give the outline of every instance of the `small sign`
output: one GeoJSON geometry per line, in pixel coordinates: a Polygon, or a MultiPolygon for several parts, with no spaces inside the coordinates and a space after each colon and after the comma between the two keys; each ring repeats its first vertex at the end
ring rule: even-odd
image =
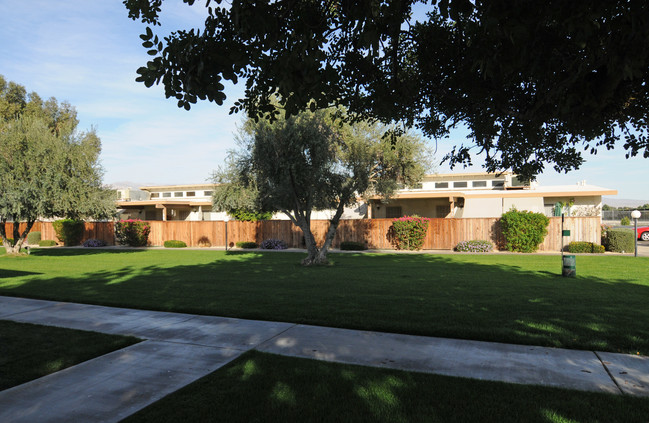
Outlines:
{"type": "Polygon", "coordinates": [[[562,232],[562,236],[570,236],[570,230],[563,230],[562,232]]]}

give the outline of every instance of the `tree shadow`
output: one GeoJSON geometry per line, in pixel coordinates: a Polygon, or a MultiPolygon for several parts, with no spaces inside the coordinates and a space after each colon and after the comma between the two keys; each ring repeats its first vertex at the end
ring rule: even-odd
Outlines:
{"type": "MultiPolygon", "coordinates": [[[[110,260],[103,268],[73,275],[17,274],[2,279],[0,295],[6,295],[124,307],[297,323],[408,334],[617,352],[649,354],[649,309],[645,306],[649,288],[638,276],[605,278],[583,272],[575,278],[562,278],[558,257],[505,255],[499,256],[468,256],[392,254],[331,254],[332,266],[305,268],[299,264],[300,253],[234,252],[216,255],[208,262],[190,263],[192,255],[169,262],[171,256],[162,254],[147,258],[147,265],[125,264],[110,260]],[[534,257],[533,265],[521,257],[534,257]]],[[[83,255],[96,252],[83,250],[58,250],[65,255],[83,255]]],[[[628,269],[629,262],[613,258],[612,264],[628,269]]],[[[105,250],[107,255],[128,253],[105,250]]]]}

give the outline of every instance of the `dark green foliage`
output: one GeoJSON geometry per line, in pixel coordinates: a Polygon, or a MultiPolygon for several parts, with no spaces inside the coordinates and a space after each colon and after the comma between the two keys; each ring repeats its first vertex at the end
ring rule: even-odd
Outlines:
{"type": "Polygon", "coordinates": [[[635,231],[631,229],[608,229],[605,240],[606,250],[613,252],[633,252],[635,248],[635,231]]]}
{"type": "MultiPolygon", "coordinates": [[[[612,149],[622,140],[628,156],[649,156],[646,118],[649,108],[649,58],[645,46],[649,45],[648,1],[613,0],[590,2],[554,0],[548,2],[512,1],[425,0],[336,2],[304,0],[280,0],[274,1],[208,2],[185,1],[197,8],[208,6],[204,24],[193,31],[179,30],[162,39],[148,26],[141,43],[152,57],[138,70],[138,81],[149,87],[162,82],[166,96],[188,110],[198,99],[224,104],[226,81],[245,81],[245,97],[234,102],[231,112],[246,111],[250,117],[277,116],[273,97],[290,114],[341,104],[353,115],[416,126],[427,136],[441,138],[459,125],[465,125],[470,133],[467,144],[454,147],[448,157],[452,164],[470,164],[472,154],[484,154],[488,171],[510,169],[518,174],[532,178],[549,166],[565,171],[578,168],[583,163],[582,150],[612,149]]],[[[124,0],[130,17],[155,26],[161,18],[161,0],[124,0]]]]}
{"type": "Polygon", "coordinates": [[[429,224],[429,219],[415,216],[405,216],[394,220],[390,229],[390,235],[396,248],[400,250],[420,250],[424,243],[429,224]]]}
{"type": "Polygon", "coordinates": [[[187,244],[183,241],[177,240],[166,240],[168,241],[164,241],[164,247],[167,248],[186,248],[187,244]]]}
{"type": "Polygon", "coordinates": [[[509,251],[522,252],[526,253],[535,252],[543,241],[548,232],[549,218],[541,213],[536,213],[528,211],[520,211],[513,209],[502,215],[501,221],[505,243],[505,248],[509,251]]]}
{"type": "Polygon", "coordinates": [[[365,243],[352,241],[342,241],[340,244],[340,250],[356,251],[360,251],[367,250],[367,247],[365,243]]]}
{"type": "Polygon", "coordinates": [[[56,246],[57,244],[58,243],[54,240],[42,240],[38,242],[38,245],[41,247],[47,247],[56,246]]]}
{"type": "Polygon", "coordinates": [[[14,239],[12,238],[7,238],[8,243],[12,246],[14,245],[14,239]]]}
{"type": "Polygon", "coordinates": [[[245,242],[241,241],[236,243],[236,247],[238,248],[247,249],[254,249],[258,248],[258,244],[254,242],[245,242]]]}
{"type": "Polygon", "coordinates": [[[146,246],[148,242],[148,237],[150,233],[150,225],[144,221],[128,219],[130,220],[120,221],[115,223],[115,233],[116,239],[119,244],[137,247],[146,246]]]}
{"type": "Polygon", "coordinates": [[[236,209],[238,210],[233,210],[228,213],[230,216],[236,220],[243,221],[249,221],[254,222],[262,220],[270,220],[273,216],[274,212],[261,212],[251,211],[243,209],[236,209]]]}
{"type": "Polygon", "coordinates": [[[626,216],[625,216],[621,218],[620,225],[625,226],[627,226],[631,224],[630,218],[626,216]]]}
{"type": "Polygon", "coordinates": [[[83,221],[68,219],[64,219],[60,220],[53,221],[53,227],[59,240],[66,246],[74,246],[79,245],[83,237],[85,225],[83,221]]]}
{"type": "Polygon", "coordinates": [[[568,252],[573,253],[605,253],[605,246],[597,244],[591,242],[587,242],[573,241],[568,246],[568,252]]]}
{"type": "Polygon", "coordinates": [[[41,239],[41,232],[39,231],[32,231],[34,232],[30,232],[27,236],[27,243],[31,245],[36,245],[41,239]]]}

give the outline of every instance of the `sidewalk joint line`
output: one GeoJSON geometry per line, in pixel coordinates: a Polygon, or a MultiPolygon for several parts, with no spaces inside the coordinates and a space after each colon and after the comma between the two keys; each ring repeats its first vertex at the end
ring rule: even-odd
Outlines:
{"type": "Polygon", "coordinates": [[[260,342],[253,346],[250,350],[257,350],[258,347],[263,344],[272,340],[273,339],[282,335],[291,329],[296,327],[300,325],[296,323],[293,323],[293,324],[284,330],[274,335],[267,339],[260,342]]]}
{"type": "Polygon", "coordinates": [[[599,360],[605,370],[622,395],[626,397],[626,393],[624,392],[619,384],[606,365],[602,359],[596,351],[593,351],[593,352],[599,360]]]}
{"type": "Polygon", "coordinates": [[[0,318],[3,319],[7,318],[11,316],[15,316],[26,313],[29,313],[49,308],[55,307],[56,304],[53,304],[49,305],[45,305],[41,307],[36,308],[22,311],[10,314],[5,315],[1,315],[0,318]]]}

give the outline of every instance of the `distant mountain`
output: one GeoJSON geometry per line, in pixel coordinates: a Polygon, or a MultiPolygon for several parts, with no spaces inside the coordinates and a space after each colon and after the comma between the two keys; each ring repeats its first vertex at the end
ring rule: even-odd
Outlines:
{"type": "Polygon", "coordinates": [[[649,199],[645,200],[621,199],[614,198],[610,197],[602,197],[602,204],[608,205],[612,207],[637,207],[641,206],[645,204],[649,204],[649,199]]]}

